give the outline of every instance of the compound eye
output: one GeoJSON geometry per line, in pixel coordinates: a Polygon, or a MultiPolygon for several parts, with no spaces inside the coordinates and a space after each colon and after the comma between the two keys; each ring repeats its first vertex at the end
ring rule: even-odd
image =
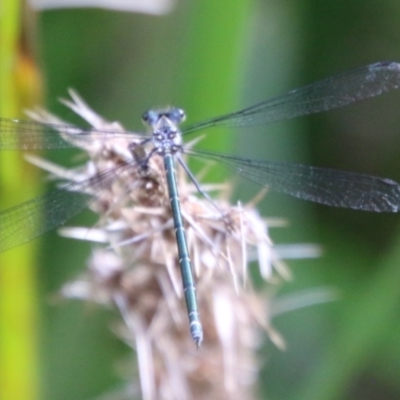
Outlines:
{"type": "Polygon", "coordinates": [[[149,111],[144,112],[142,116],[142,120],[147,124],[149,125],[153,125],[159,118],[159,114],[155,111],[151,110],[147,110],[149,111]]]}
{"type": "Polygon", "coordinates": [[[185,114],[184,110],[178,108],[174,108],[170,110],[168,114],[169,114],[169,118],[175,122],[180,123],[178,122],[182,122],[185,118],[185,114]]]}

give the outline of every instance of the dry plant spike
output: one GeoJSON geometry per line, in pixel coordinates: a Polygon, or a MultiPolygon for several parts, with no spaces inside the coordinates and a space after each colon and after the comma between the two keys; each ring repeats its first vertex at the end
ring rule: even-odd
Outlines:
{"type": "MultiPolygon", "coordinates": [[[[62,228],[61,234],[81,240],[91,240],[95,245],[86,270],[76,281],[66,284],[61,290],[65,297],[94,302],[100,305],[117,309],[121,319],[116,334],[137,352],[140,375],[141,395],[143,399],[254,399],[254,385],[259,367],[256,353],[264,330],[278,347],[284,347],[283,338],[273,329],[268,312],[269,297],[254,290],[248,269],[249,253],[255,253],[262,277],[276,290],[288,275],[288,271],[269,237],[267,224],[254,207],[255,201],[242,205],[232,206],[226,200],[233,189],[227,184],[210,185],[216,195],[212,203],[197,194],[196,186],[183,174],[177,174],[183,218],[195,275],[200,314],[204,330],[204,344],[200,350],[196,348],[187,332],[187,319],[178,264],[178,257],[164,170],[160,156],[150,158],[147,169],[124,167],[133,161],[128,149],[134,143],[140,143],[140,137],[107,136],[107,140],[101,140],[94,135],[92,141],[80,141],[78,127],[70,136],[64,134],[65,139],[82,148],[89,156],[87,163],[75,169],[65,169],[30,156],[29,160],[60,179],[77,182],[87,179],[93,179],[115,169],[100,191],[94,186],[95,198],[89,207],[100,216],[98,224],[85,233],[84,228],[62,228]]],[[[62,102],[90,123],[98,130],[124,132],[120,125],[106,122],[86,105],[75,92],[70,92],[72,100],[62,102]]],[[[59,119],[42,111],[29,114],[42,123],[62,123],[59,119]]]]}

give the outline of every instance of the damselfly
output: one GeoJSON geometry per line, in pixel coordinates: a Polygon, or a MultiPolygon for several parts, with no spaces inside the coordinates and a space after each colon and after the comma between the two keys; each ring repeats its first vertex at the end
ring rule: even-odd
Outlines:
{"type": "MultiPolygon", "coordinates": [[[[126,150],[128,161],[124,167],[147,169],[151,157],[162,157],[164,166],[178,250],[178,260],[181,271],[185,298],[189,319],[191,336],[197,345],[201,344],[203,336],[198,310],[191,264],[180,206],[174,166],[176,160],[183,167],[200,192],[204,193],[184,162],[182,153],[218,162],[246,178],[259,184],[295,197],[331,206],[378,212],[398,212],[400,205],[400,185],[393,180],[367,175],[302,165],[287,164],[243,158],[192,149],[184,145],[182,139],[197,131],[218,126],[239,127],[269,123],[337,108],[387,92],[400,86],[400,64],[393,62],[378,62],[289,92],[285,95],[267,100],[242,110],[207,120],[180,130],[179,126],[185,116],[184,111],[176,108],[159,111],[148,111],[143,116],[144,122],[150,127],[151,133],[140,141],[129,141],[135,134],[127,132],[79,128],[69,125],[43,124],[38,122],[4,119],[0,119],[0,150],[21,149],[56,149],[72,147],[74,143],[88,143],[96,138],[105,141],[123,138],[128,142],[126,150]]],[[[86,207],[118,171],[109,171],[87,180],[70,183],[64,187],[1,212],[0,217],[0,252],[21,244],[63,224],[86,207]],[[46,220],[39,223],[36,216],[45,209],[46,220]]]]}

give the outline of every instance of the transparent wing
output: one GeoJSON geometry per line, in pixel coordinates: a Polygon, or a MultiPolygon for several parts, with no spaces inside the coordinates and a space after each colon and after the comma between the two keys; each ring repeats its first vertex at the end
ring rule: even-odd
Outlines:
{"type": "Polygon", "coordinates": [[[128,132],[124,133],[120,131],[104,130],[100,130],[92,128],[81,128],[71,125],[45,124],[33,121],[29,121],[13,119],[4,119],[0,118],[0,150],[8,150],[23,149],[27,150],[38,149],[58,149],[75,147],[80,144],[90,143],[94,140],[98,139],[102,140],[116,138],[131,138],[132,134],[128,132]]]}
{"type": "Polygon", "coordinates": [[[49,231],[62,225],[74,216],[78,214],[91,203],[94,199],[99,197],[104,189],[109,186],[111,181],[120,173],[128,168],[130,169],[136,166],[128,164],[121,167],[115,168],[95,177],[79,182],[74,182],[66,185],[61,189],[57,189],[49,192],[49,193],[0,212],[0,252],[1,252],[31,240],[49,231]]]}
{"type": "Polygon", "coordinates": [[[304,165],[289,164],[247,159],[200,151],[187,150],[187,153],[195,156],[217,161],[242,176],[254,182],[280,192],[302,199],[330,206],[377,212],[398,212],[400,205],[400,184],[392,180],[363,174],[327,169],[304,165]]]}
{"type": "Polygon", "coordinates": [[[191,133],[200,129],[217,126],[227,126],[234,127],[255,125],[268,123],[280,120],[284,120],[337,108],[382,94],[393,89],[400,88],[400,64],[395,62],[380,62],[366,66],[320,81],[298,89],[292,90],[282,96],[273,98],[236,112],[220,116],[191,126],[183,130],[183,134],[191,133]]]}

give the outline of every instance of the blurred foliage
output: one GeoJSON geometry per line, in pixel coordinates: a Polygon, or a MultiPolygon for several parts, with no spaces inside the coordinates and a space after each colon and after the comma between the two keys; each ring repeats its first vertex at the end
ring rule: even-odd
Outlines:
{"type": "MultiPolygon", "coordinates": [[[[285,91],[343,71],[380,60],[400,60],[400,3],[393,0],[264,1],[198,1],[178,1],[176,9],[170,15],[159,17],[91,9],[46,11],[39,15],[39,62],[43,69],[47,88],[47,108],[71,122],[80,121],[56,101],[60,97],[67,97],[67,88],[75,88],[92,107],[107,119],[121,121],[127,128],[140,129],[140,114],[150,107],[172,104],[185,108],[190,122],[220,114],[280,94],[285,91]]],[[[275,322],[289,344],[285,354],[268,345],[259,354],[263,368],[260,378],[260,398],[281,399],[398,399],[400,395],[400,336],[399,315],[400,295],[399,217],[333,209],[307,203],[270,193],[262,207],[263,215],[285,217],[291,226],[271,231],[277,242],[314,242],[324,245],[325,254],[321,259],[289,262],[296,278],[281,291],[288,292],[324,285],[340,288],[342,299],[336,303],[309,308],[278,317],[275,322]]],[[[246,131],[211,133],[208,145],[223,151],[381,175],[400,181],[400,113],[400,93],[395,92],[345,109],[246,131]]],[[[91,398],[118,386],[117,360],[131,358],[130,351],[116,341],[107,328],[113,317],[73,302],[54,305],[48,298],[67,280],[76,276],[83,268],[90,249],[85,245],[49,234],[43,242],[39,271],[42,320],[42,353],[44,398],[62,400],[91,398]]],[[[245,200],[258,190],[245,184],[240,196],[245,200]]],[[[60,155],[48,154],[53,159],[65,161],[71,158],[67,151],[60,155]]]]}
{"type": "MultiPolygon", "coordinates": [[[[40,398],[39,387],[40,366],[38,344],[39,317],[37,299],[37,287],[35,263],[37,242],[0,254],[0,316],[0,398],[32,400],[40,398]]],[[[24,23],[21,18],[23,14],[21,2],[17,0],[11,0],[1,4],[0,9],[0,116],[5,117],[20,117],[24,107],[31,107],[37,103],[41,96],[41,79],[32,54],[27,44],[28,26],[23,27],[24,23]]],[[[3,152],[0,157],[0,192],[8,194],[0,196],[0,209],[5,209],[38,194],[37,169],[27,166],[21,152],[3,152]]],[[[4,233],[0,225],[0,232],[4,233]]]]}

